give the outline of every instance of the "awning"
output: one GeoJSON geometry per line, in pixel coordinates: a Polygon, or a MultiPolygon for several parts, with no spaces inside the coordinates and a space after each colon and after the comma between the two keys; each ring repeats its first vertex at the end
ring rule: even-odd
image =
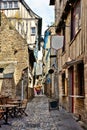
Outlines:
{"type": "Polygon", "coordinates": [[[75,64],[83,63],[83,60],[81,59],[79,60],[73,60],[65,63],[62,68],[66,68],[74,65],[75,64]]]}

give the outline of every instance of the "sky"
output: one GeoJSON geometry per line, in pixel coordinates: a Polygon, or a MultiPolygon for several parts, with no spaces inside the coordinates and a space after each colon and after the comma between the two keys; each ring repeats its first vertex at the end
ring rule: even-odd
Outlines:
{"type": "Polygon", "coordinates": [[[44,31],[48,28],[48,24],[49,26],[52,25],[53,22],[54,24],[54,6],[50,6],[49,4],[50,0],[25,0],[25,1],[34,12],[42,18],[42,35],[44,35],[44,31]]]}

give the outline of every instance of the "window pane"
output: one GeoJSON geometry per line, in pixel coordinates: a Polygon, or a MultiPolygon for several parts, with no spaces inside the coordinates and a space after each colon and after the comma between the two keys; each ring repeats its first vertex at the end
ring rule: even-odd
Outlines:
{"type": "Polygon", "coordinates": [[[36,32],[36,28],[35,27],[31,27],[31,34],[35,34],[36,32]]]}
{"type": "Polygon", "coordinates": [[[7,2],[5,2],[4,5],[4,9],[8,8],[7,7],[7,2]]]}
{"type": "Polygon", "coordinates": [[[14,2],[14,8],[18,8],[18,2],[14,2]]]}
{"type": "Polygon", "coordinates": [[[12,8],[12,2],[9,2],[9,8],[12,8]]]}

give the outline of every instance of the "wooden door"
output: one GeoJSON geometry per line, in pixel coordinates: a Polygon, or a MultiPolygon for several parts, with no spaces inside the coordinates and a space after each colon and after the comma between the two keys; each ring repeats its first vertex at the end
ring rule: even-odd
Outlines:
{"type": "Polygon", "coordinates": [[[70,67],[69,70],[69,111],[73,113],[74,111],[74,100],[73,96],[74,92],[74,74],[73,67],[70,67]]]}

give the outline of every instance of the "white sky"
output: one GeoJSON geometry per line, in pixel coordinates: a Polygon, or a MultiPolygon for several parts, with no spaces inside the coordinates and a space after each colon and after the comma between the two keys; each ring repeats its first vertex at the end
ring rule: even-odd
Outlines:
{"type": "Polygon", "coordinates": [[[48,25],[52,25],[52,24],[54,21],[54,6],[50,6],[49,4],[50,0],[25,0],[25,1],[34,12],[42,18],[42,35],[43,35],[45,30],[46,30],[48,25]]]}

